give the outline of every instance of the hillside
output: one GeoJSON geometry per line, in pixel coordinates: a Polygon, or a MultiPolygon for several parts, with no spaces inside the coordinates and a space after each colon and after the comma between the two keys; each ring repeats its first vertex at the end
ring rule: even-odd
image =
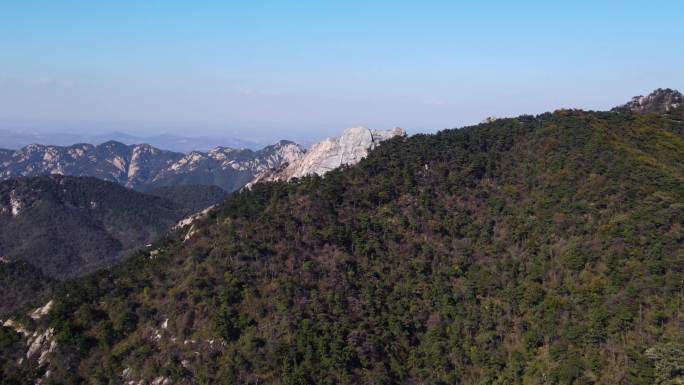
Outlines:
{"type": "Polygon", "coordinates": [[[58,278],[73,276],[110,264],[131,250],[155,239],[190,211],[165,199],[136,192],[115,184],[88,177],[73,177],[51,176],[22,179],[13,179],[0,182],[0,255],[12,261],[25,261],[41,269],[45,274],[58,278]]]}
{"type": "Polygon", "coordinates": [[[498,120],[472,127],[386,141],[356,166],[330,172],[324,177],[306,177],[294,183],[267,183],[239,193],[211,213],[188,239],[181,230],[112,269],[69,283],[57,296],[51,315],[30,323],[45,338],[19,367],[11,363],[27,355],[18,334],[2,329],[3,382],[32,382],[36,376],[53,383],[104,383],[379,384],[662,384],[681,380],[684,366],[684,338],[681,303],[684,266],[684,129],[681,120],[665,115],[565,110],[540,115],[498,120]]]}
{"type": "Polygon", "coordinates": [[[2,293],[2,301],[0,301],[0,317],[4,317],[11,314],[25,306],[30,305],[36,307],[43,304],[39,301],[42,301],[51,296],[53,290],[57,284],[56,280],[47,276],[39,269],[26,262],[22,261],[11,262],[5,261],[0,261],[0,290],[2,293]]]}
{"type": "Polygon", "coordinates": [[[164,234],[181,219],[188,215],[224,200],[227,193],[215,186],[187,186],[166,188],[155,193],[160,196],[143,194],[123,187],[117,184],[88,177],[65,177],[55,176],[0,181],[0,289],[3,294],[0,317],[27,304],[40,300],[51,290],[56,280],[76,277],[113,264],[133,250],[143,246],[164,234]]]}

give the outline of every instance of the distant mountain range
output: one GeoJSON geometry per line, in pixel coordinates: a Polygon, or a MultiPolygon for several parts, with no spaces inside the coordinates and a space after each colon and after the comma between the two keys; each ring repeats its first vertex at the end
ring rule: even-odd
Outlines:
{"type": "Polygon", "coordinates": [[[162,150],[147,144],[127,145],[113,140],[99,145],[79,144],[64,147],[58,146],[32,144],[19,150],[0,150],[0,179],[57,174],[80,176],[92,176],[104,180],[112,181],[140,191],[145,191],[164,186],[201,184],[218,186],[229,192],[238,189],[251,180],[255,175],[299,158],[304,152],[303,148],[295,143],[284,141],[257,151],[222,147],[218,147],[206,152],[193,151],[187,154],[162,150]]]}
{"type": "Polygon", "coordinates": [[[328,138],[314,145],[308,153],[303,146],[284,140],[258,150],[215,147],[207,152],[193,151],[187,154],[159,149],[148,144],[127,145],[117,141],[109,141],[98,145],[78,144],[63,146],[32,144],[17,150],[0,150],[0,179],[58,174],[77,176],[90,176],[114,182],[139,191],[146,191],[165,186],[192,185],[216,185],[229,192],[261,180],[287,180],[312,174],[320,175],[339,166],[357,163],[382,141],[395,136],[406,136],[402,129],[381,131],[358,127],[346,130],[341,137],[328,138]]]}

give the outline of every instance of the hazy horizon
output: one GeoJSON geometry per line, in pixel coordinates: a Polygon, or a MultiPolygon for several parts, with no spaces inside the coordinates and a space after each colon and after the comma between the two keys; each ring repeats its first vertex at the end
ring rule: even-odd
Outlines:
{"type": "Polygon", "coordinates": [[[202,2],[167,1],[99,3],[76,1],[67,3],[31,0],[0,3],[0,43],[4,47],[0,67],[0,129],[100,135],[116,131],[139,136],[169,135],[223,137],[268,144],[282,138],[308,143],[335,134],[352,125],[383,129],[399,126],[411,133],[430,132],[477,123],[489,116],[503,117],[539,113],[565,107],[604,110],[659,87],[684,88],[684,52],[673,48],[679,46],[679,20],[684,11],[684,4],[673,1],[638,2],[634,1],[576,2],[568,6],[534,1],[510,3],[493,1],[470,4],[436,1],[422,2],[348,2],[337,4],[310,2],[202,2]]]}

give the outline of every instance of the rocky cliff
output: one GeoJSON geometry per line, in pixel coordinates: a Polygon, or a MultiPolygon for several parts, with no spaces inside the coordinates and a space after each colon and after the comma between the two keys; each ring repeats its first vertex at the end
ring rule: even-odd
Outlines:
{"type": "Polygon", "coordinates": [[[340,137],[327,138],[311,147],[304,155],[285,164],[278,168],[274,168],[257,176],[248,186],[258,182],[273,181],[285,181],[310,175],[322,175],[329,171],[344,165],[356,164],[383,141],[399,136],[406,136],[406,132],[401,127],[388,130],[373,130],[363,127],[355,127],[345,130],[340,137]]]}
{"type": "Polygon", "coordinates": [[[625,104],[614,109],[615,111],[626,110],[638,113],[659,113],[657,114],[667,113],[683,105],[684,105],[684,97],[679,91],[670,89],[663,89],[659,88],[646,96],[635,96],[632,100],[625,104]]]}

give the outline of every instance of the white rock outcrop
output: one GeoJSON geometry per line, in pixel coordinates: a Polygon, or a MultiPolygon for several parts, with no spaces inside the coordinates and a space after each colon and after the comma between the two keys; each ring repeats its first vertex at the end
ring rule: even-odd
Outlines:
{"type": "Polygon", "coordinates": [[[26,354],[26,358],[30,358],[37,353],[40,352],[43,358],[43,362],[45,362],[45,356],[43,355],[53,351],[56,345],[52,339],[54,332],[54,328],[50,328],[41,334],[37,334],[35,331],[33,336],[29,337],[27,344],[29,348],[26,354]]]}
{"type": "Polygon", "coordinates": [[[12,216],[15,217],[19,215],[23,207],[23,205],[21,201],[16,195],[16,194],[15,190],[12,190],[10,194],[10,208],[12,216]]]}
{"type": "Polygon", "coordinates": [[[209,213],[216,205],[212,205],[179,221],[172,229],[174,230],[186,227],[192,224],[196,221],[207,217],[209,213]]]}
{"type": "Polygon", "coordinates": [[[315,144],[299,159],[289,162],[285,167],[268,171],[257,176],[247,186],[248,188],[259,182],[274,181],[285,181],[310,175],[322,175],[341,166],[355,164],[367,156],[369,152],[375,148],[383,141],[399,136],[406,136],[406,132],[401,127],[388,130],[373,130],[363,127],[355,127],[345,130],[341,136],[328,138],[315,144]]]}
{"type": "Polygon", "coordinates": [[[162,376],[156,378],[150,383],[153,385],[168,385],[172,384],[172,380],[166,377],[162,376]]]}
{"type": "Polygon", "coordinates": [[[25,337],[28,338],[31,334],[24,326],[17,322],[11,319],[7,319],[2,325],[4,327],[9,328],[20,334],[21,334],[25,337]]]}
{"type": "MultiPolygon", "coordinates": [[[[38,367],[44,367],[50,365],[50,355],[57,349],[57,343],[54,337],[54,328],[49,328],[41,333],[38,331],[30,331],[18,322],[8,319],[1,326],[9,328],[22,335],[25,340],[25,345],[27,348],[25,355],[17,361],[17,365],[21,365],[26,359],[30,359],[35,356],[38,357],[37,361],[38,367]]],[[[37,319],[49,313],[53,305],[52,299],[45,306],[38,308],[30,314],[32,318],[37,319]],[[38,318],[33,316],[37,313],[41,313],[38,318]]],[[[41,384],[50,377],[51,371],[48,367],[44,375],[35,382],[35,384],[41,384]]]]}
{"type": "Polygon", "coordinates": [[[621,106],[615,108],[612,110],[628,110],[637,113],[667,113],[683,105],[684,103],[684,95],[677,90],[669,89],[662,89],[660,88],[645,96],[642,95],[633,97],[631,101],[621,106]]]}
{"type": "Polygon", "coordinates": [[[55,301],[51,300],[44,305],[44,306],[37,308],[34,310],[29,314],[32,319],[37,320],[49,314],[49,313],[52,309],[54,305],[54,302],[55,301]]]}

